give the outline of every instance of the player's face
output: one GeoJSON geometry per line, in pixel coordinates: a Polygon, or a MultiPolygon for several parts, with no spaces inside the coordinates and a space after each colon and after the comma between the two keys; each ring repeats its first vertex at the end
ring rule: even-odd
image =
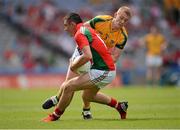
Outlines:
{"type": "Polygon", "coordinates": [[[158,32],[157,28],[155,27],[151,27],[150,30],[151,33],[156,35],[158,32]]]}
{"type": "Polygon", "coordinates": [[[74,24],[73,26],[72,22],[68,22],[65,18],[64,23],[64,30],[67,31],[70,36],[74,36],[74,24]]]}
{"type": "Polygon", "coordinates": [[[116,29],[122,28],[122,27],[126,25],[130,18],[131,17],[127,16],[127,14],[123,11],[125,10],[121,10],[117,11],[114,17],[114,25],[116,29]]]}

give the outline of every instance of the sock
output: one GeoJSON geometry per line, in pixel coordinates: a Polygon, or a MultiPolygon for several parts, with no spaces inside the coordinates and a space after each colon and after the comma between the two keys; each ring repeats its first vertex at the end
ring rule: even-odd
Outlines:
{"type": "Polygon", "coordinates": [[[118,103],[116,99],[112,98],[111,99],[111,100],[109,104],[107,105],[109,106],[117,109],[118,107],[118,103]]]}
{"type": "Polygon", "coordinates": [[[58,102],[59,100],[59,99],[56,95],[55,97],[58,102]]]}
{"type": "Polygon", "coordinates": [[[90,111],[90,108],[83,108],[83,111],[90,111]]]}
{"type": "Polygon", "coordinates": [[[57,118],[59,118],[64,112],[65,111],[61,111],[59,108],[55,108],[54,113],[53,111],[53,115],[57,118]]]}
{"type": "Polygon", "coordinates": [[[89,116],[87,117],[91,116],[90,108],[83,108],[83,112],[82,113],[85,119],[85,116],[89,116]]]}

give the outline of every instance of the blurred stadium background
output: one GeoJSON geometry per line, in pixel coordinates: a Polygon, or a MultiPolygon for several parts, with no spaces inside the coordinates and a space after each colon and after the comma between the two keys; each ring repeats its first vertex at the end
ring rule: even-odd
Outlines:
{"type": "Polygon", "coordinates": [[[163,68],[164,70],[161,75],[161,85],[169,85],[180,86],[180,0],[64,0],[0,0],[0,88],[13,87],[58,87],[60,83],[64,80],[68,65],[68,61],[74,49],[75,45],[73,41],[63,30],[62,18],[67,12],[74,11],[79,13],[83,17],[84,21],[88,20],[99,14],[108,14],[113,15],[118,8],[123,5],[127,5],[131,7],[133,11],[133,16],[127,26],[129,37],[123,53],[117,65],[117,73],[118,75],[116,79],[113,83],[113,86],[138,85],[145,85],[146,66],[145,63],[145,48],[140,46],[139,39],[148,33],[150,26],[155,25],[159,27],[162,33],[166,38],[168,46],[163,56],[163,68]]]}
{"type": "Polygon", "coordinates": [[[133,129],[138,128],[155,128],[153,129],[173,128],[180,129],[180,95],[179,91],[180,85],[180,0],[0,0],[0,118],[0,129],[10,129],[39,128],[43,129],[52,128],[62,129],[69,128],[83,128],[88,129],[99,128],[110,129],[129,128],[133,129]],[[120,100],[129,100],[128,119],[123,121],[119,120],[116,112],[107,107],[103,107],[96,104],[92,104],[92,110],[94,119],[90,121],[84,121],[81,116],[81,96],[79,92],[75,95],[74,99],[65,116],[57,123],[45,124],[39,121],[51,110],[46,112],[41,109],[41,103],[48,97],[56,93],[57,89],[64,80],[68,65],[68,61],[74,50],[75,45],[73,41],[63,30],[63,26],[62,19],[67,12],[74,11],[79,13],[85,21],[90,19],[99,14],[108,14],[113,15],[118,8],[124,5],[129,5],[133,11],[133,16],[127,26],[129,37],[122,55],[117,64],[117,77],[111,85],[117,88],[111,89],[103,89],[102,91],[115,97],[120,100]],[[160,87],[146,87],[146,74],[147,70],[145,62],[146,49],[140,45],[140,39],[148,33],[152,25],[158,26],[161,32],[165,37],[168,44],[167,48],[163,54],[163,65],[160,82],[160,87]]]}

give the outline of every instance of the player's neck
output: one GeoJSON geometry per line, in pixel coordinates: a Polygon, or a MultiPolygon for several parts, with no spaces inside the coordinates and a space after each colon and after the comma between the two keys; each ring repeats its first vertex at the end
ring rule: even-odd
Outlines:
{"type": "Polygon", "coordinates": [[[116,26],[113,20],[112,19],[111,26],[111,31],[114,32],[119,31],[121,28],[118,27],[118,29],[116,26]]]}

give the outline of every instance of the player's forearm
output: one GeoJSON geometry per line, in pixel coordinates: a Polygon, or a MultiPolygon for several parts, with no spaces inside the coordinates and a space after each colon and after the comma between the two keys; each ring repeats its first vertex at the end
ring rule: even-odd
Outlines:
{"type": "Polygon", "coordinates": [[[112,53],[111,55],[114,62],[115,64],[117,62],[121,54],[122,50],[117,48],[115,48],[112,53]]]}
{"type": "Polygon", "coordinates": [[[72,71],[76,71],[78,68],[82,66],[86,63],[92,58],[87,56],[81,55],[83,56],[81,56],[76,60],[71,63],[71,67],[70,67],[72,71]]]}
{"type": "Polygon", "coordinates": [[[111,55],[114,62],[115,64],[117,62],[120,56],[121,55],[111,55]]]}

